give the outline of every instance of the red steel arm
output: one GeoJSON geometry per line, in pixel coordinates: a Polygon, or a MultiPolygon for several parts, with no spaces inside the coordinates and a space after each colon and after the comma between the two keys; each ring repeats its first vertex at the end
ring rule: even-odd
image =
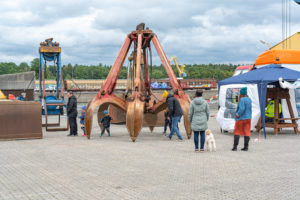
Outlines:
{"type": "Polygon", "coordinates": [[[143,53],[144,69],[144,84],[145,92],[149,91],[150,89],[149,77],[148,70],[148,66],[147,53],[146,49],[147,48],[143,49],[143,53]]]}
{"type": "Polygon", "coordinates": [[[129,37],[127,36],[117,57],[108,75],[104,84],[101,88],[97,95],[97,96],[99,99],[102,93],[108,94],[106,93],[111,94],[114,89],[117,82],[118,77],[129,49],[131,44],[131,41],[129,37]]]}
{"type": "Polygon", "coordinates": [[[172,68],[170,65],[168,60],[164,52],[156,35],[154,34],[152,41],[156,49],[159,56],[166,71],[170,80],[170,83],[172,87],[174,92],[176,91],[174,90],[182,91],[182,87],[180,85],[172,68]]]}
{"type": "Polygon", "coordinates": [[[135,86],[134,89],[138,88],[138,92],[142,92],[141,74],[141,52],[142,48],[141,50],[142,44],[142,34],[140,33],[139,32],[138,37],[137,51],[136,64],[136,76],[134,82],[135,86]]]}

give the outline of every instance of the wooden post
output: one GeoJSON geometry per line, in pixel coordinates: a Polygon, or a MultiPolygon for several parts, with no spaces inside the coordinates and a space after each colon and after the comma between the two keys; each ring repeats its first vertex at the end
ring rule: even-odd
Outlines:
{"type": "Polygon", "coordinates": [[[279,93],[278,89],[280,88],[276,88],[274,102],[275,102],[274,115],[274,132],[276,136],[278,133],[278,127],[279,119],[278,121],[279,115],[279,99],[278,95],[279,93]]]}
{"type": "MultiPolygon", "coordinates": [[[[290,115],[290,116],[292,119],[292,124],[297,124],[295,119],[293,111],[290,100],[290,95],[288,94],[286,98],[287,103],[290,115]]],[[[294,127],[294,131],[296,135],[298,132],[298,127],[296,127],[298,126],[294,127]]]]}
{"type": "Polygon", "coordinates": [[[262,127],[262,120],[260,115],[258,122],[256,126],[256,131],[258,134],[261,129],[262,127]]]}

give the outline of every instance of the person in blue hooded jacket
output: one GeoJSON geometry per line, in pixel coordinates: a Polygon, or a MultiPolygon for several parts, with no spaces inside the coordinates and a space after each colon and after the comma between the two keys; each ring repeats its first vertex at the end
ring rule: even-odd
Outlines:
{"type": "Polygon", "coordinates": [[[237,147],[239,143],[239,141],[240,135],[244,136],[244,148],[240,149],[243,151],[248,151],[249,141],[250,141],[251,129],[252,108],[252,103],[251,99],[247,96],[247,87],[243,87],[245,88],[241,88],[240,93],[239,100],[236,112],[234,132],[234,142],[232,151],[237,151],[237,147]]]}

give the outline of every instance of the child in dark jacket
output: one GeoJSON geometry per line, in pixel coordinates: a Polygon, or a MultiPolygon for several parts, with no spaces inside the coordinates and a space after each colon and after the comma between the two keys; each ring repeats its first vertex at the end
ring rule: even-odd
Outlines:
{"type": "Polygon", "coordinates": [[[109,116],[108,111],[109,110],[105,110],[104,112],[105,116],[101,119],[101,122],[100,122],[103,127],[102,128],[100,136],[101,138],[104,133],[106,129],[107,132],[109,137],[110,135],[110,121],[113,119],[109,116]]]}
{"type": "Polygon", "coordinates": [[[81,136],[86,136],[85,129],[85,117],[86,107],[88,106],[85,105],[81,107],[81,115],[79,116],[80,120],[81,128],[83,131],[83,135],[81,136]]]}

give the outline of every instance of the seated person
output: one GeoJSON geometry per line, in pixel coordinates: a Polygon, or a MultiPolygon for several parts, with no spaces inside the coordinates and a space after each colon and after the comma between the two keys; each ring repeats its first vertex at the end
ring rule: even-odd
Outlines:
{"type": "MultiPolygon", "coordinates": [[[[265,111],[266,121],[267,122],[274,122],[275,107],[275,103],[274,99],[273,99],[269,101],[267,107],[265,111]]],[[[281,118],[282,114],[282,108],[280,102],[279,104],[279,118],[281,118]]]]}

